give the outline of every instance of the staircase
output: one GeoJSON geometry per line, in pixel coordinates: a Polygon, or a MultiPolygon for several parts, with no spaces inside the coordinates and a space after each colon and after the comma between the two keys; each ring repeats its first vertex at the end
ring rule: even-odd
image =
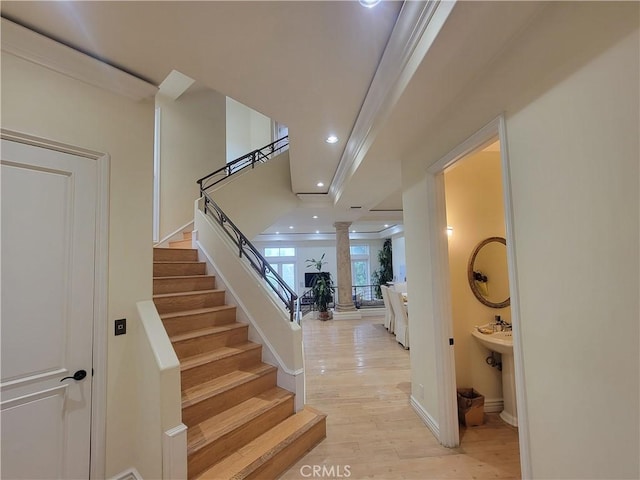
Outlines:
{"type": "Polygon", "coordinates": [[[294,394],[276,386],[277,368],[261,362],[261,345],[248,341],[248,325],[237,323],[235,306],[225,305],[225,292],[216,288],[215,277],[206,274],[206,263],[197,261],[198,251],[190,248],[190,234],[186,234],[184,241],[176,242],[169,248],[154,248],[154,302],[181,363],[182,419],[187,428],[188,479],[243,479],[248,478],[275,479],[326,436],[325,415],[308,406],[294,413],[294,394]]]}

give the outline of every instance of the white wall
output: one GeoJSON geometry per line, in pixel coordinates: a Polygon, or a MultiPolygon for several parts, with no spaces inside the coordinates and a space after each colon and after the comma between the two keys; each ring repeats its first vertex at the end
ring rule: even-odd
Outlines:
{"type": "Polygon", "coordinates": [[[253,150],[266,146],[272,142],[272,130],[271,119],[243,104],[229,97],[226,97],[226,145],[227,149],[226,160],[229,162],[253,150]]]}
{"type": "Polygon", "coordinates": [[[513,39],[482,77],[477,79],[417,145],[413,155],[403,161],[403,198],[408,266],[409,297],[419,301],[417,321],[412,321],[412,390],[417,395],[419,384],[424,384],[426,398],[419,403],[438,421],[438,398],[426,392],[438,392],[432,346],[436,323],[429,297],[434,279],[429,254],[426,168],[499,114],[506,111],[507,142],[511,173],[517,277],[520,295],[520,322],[526,391],[522,392],[528,411],[519,410],[529,427],[528,441],[533,478],[639,478],[638,454],[639,448],[639,278],[638,117],[639,48],[637,3],[577,3],[550,4],[518,37],[513,39]]]}
{"type": "Polygon", "coordinates": [[[522,329],[534,474],[538,477],[638,478],[639,424],[639,315],[638,300],[639,164],[639,38],[636,31],[511,117],[508,123],[522,329]],[[620,334],[608,335],[602,332],[612,328],[620,334]],[[578,391],[586,391],[583,399],[577,400],[578,391]]]}
{"type": "MultiPolygon", "coordinates": [[[[315,272],[315,268],[307,268],[306,259],[314,259],[318,260],[324,254],[324,260],[328,263],[324,266],[322,271],[330,272],[334,281],[337,286],[337,266],[336,247],[335,240],[280,241],[266,242],[257,240],[252,242],[260,251],[263,255],[265,247],[296,247],[296,257],[294,261],[296,262],[296,286],[295,290],[298,295],[304,294],[308,289],[304,287],[304,274],[308,272],[315,272]]],[[[370,274],[379,267],[377,256],[382,247],[384,240],[357,240],[353,239],[349,241],[351,245],[368,245],[370,253],[369,256],[369,262],[370,274]]]]}
{"type": "Polygon", "coordinates": [[[448,238],[451,302],[455,347],[454,345],[457,387],[472,387],[484,395],[486,403],[502,399],[501,372],[487,364],[484,359],[492,353],[476,341],[470,334],[475,325],[482,325],[494,321],[494,315],[500,315],[504,320],[511,321],[510,308],[494,309],[483,304],[473,295],[468,282],[467,267],[472,252],[482,240],[493,236],[505,237],[505,228],[500,152],[479,152],[457,162],[444,176],[445,185],[447,224],[453,227],[453,233],[448,238]]]}
{"type": "Polygon", "coordinates": [[[226,97],[212,90],[207,89],[187,90],[176,101],[159,93],[156,97],[156,106],[161,109],[160,153],[160,231],[159,238],[161,239],[193,220],[193,202],[200,195],[196,180],[225,165],[226,153],[225,117],[226,97]]]}
{"type": "Polygon", "coordinates": [[[268,344],[272,352],[277,355],[280,364],[289,375],[300,375],[304,366],[301,329],[298,323],[289,321],[289,315],[281,301],[259,278],[257,274],[244,259],[240,259],[236,252],[236,247],[222,230],[207,216],[199,208],[195,215],[195,226],[199,246],[211,259],[217,272],[224,276],[226,284],[232,287],[241,308],[251,321],[253,328],[258,328],[261,336],[268,344]]]}
{"type": "Polygon", "coordinates": [[[405,238],[403,234],[402,236],[396,236],[392,237],[392,255],[393,277],[394,281],[399,282],[404,282],[406,279],[406,261],[405,238]]]}
{"type": "Polygon", "coordinates": [[[111,158],[110,170],[108,318],[110,335],[108,339],[108,372],[95,372],[107,375],[106,472],[108,477],[135,465],[144,476],[148,470],[147,458],[138,454],[137,410],[132,400],[137,394],[135,369],[131,368],[138,333],[136,301],[151,298],[152,287],[152,197],[154,106],[152,101],[139,103],[76,80],[2,52],[2,127],[109,154],[111,158]],[[111,336],[113,321],[119,318],[129,318],[127,334],[117,337],[111,336]]]}
{"type": "Polygon", "coordinates": [[[215,189],[209,192],[212,198],[229,217],[234,224],[250,239],[261,233],[275,222],[278,218],[297,207],[299,202],[297,197],[291,190],[291,183],[289,157],[289,151],[284,151],[267,162],[255,165],[255,169],[249,169],[233,176],[215,189]]]}

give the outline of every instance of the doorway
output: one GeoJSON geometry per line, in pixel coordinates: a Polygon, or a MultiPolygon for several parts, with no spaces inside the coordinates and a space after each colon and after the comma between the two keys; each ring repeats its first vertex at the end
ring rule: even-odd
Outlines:
{"type": "MultiPolygon", "coordinates": [[[[436,357],[438,365],[439,383],[442,387],[439,392],[439,439],[445,446],[454,447],[460,445],[460,434],[458,422],[456,380],[456,348],[459,344],[481,351],[476,344],[471,343],[471,332],[460,332],[467,327],[454,328],[454,315],[449,258],[449,242],[457,242],[464,229],[460,229],[456,235],[456,225],[447,225],[447,196],[445,177],[447,171],[451,171],[458,162],[493,145],[493,149],[499,150],[500,182],[502,187],[503,224],[507,250],[508,279],[510,294],[510,318],[513,329],[514,384],[516,392],[518,411],[517,415],[522,477],[530,476],[528,448],[528,430],[526,422],[526,408],[524,397],[523,363],[519,333],[518,300],[512,221],[511,198],[504,117],[500,116],[474,134],[428,169],[427,186],[431,211],[429,223],[432,262],[434,266],[432,280],[434,284],[434,314],[437,319],[436,326],[436,357]]],[[[504,313],[489,315],[488,311],[470,320],[472,326],[492,323],[494,315],[504,315],[504,313]]],[[[501,408],[498,397],[490,398],[489,409],[501,408]]],[[[482,372],[494,377],[490,392],[493,396],[496,391],[496,372],[482,372]]],[[[491,368],[485,364],[477,366],[491,368]]]]}
{"type": "Polygon", "coordinates": [[[3,316],[1,401],[2,423],[2,474],[12,478],[103,478],[106,386],[106,328],[108,156],[2,130],[2,282],[2,312],[3,316]]]}

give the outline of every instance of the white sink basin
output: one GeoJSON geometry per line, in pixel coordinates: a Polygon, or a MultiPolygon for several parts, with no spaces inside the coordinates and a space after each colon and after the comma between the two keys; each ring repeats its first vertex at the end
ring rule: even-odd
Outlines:
{"type": "Polygon", "coordinates": [[[516,427],[518,426],[516,397],[515,382],[512,331],[495,332],[490,334],[484,334],[476,330],[470,333],[481,344],[490,350],[502,354],[502,384],[504,408],[500,415],[504,421],[516,427]]]}
{"type": "Polygon", "coordinates": [[[512,332],[510,331],[495,332],[491,334],[483,334],[476,330],[471,333],[482,345],[492,351],[503,354],[513,354],[513,343],[512,332]]]}

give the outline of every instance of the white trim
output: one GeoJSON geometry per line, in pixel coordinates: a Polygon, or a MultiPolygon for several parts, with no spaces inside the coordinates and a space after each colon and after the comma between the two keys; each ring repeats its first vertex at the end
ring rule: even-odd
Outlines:
{"type": "MultiPolygon", "coordinates": [[[[93,338],[92,350],[93,354],[92,365],[93,373],[92,386],[90,478],[96,479],[105,478],[106,460],[107,363],[108,322],[107,317],[108,295],[108,262],[110,174],[110,156],[105,154],[11,130],[0,129],[0,138],[16,142],[40,147],[87,158],[97,161],[95,251],[93,338]]],[[[2,18],[2,28],[6,24],[2,18]]]]}
{"type": "Polygon", "coordinates": [[[155,247],[159,247],[163,245],[168,245],[168,242],[176,240],[180,240],[184,239],[181,236],[183,232],[186,232],[193,228],[195,222],[192,220],[164,237],[158,242],[153,245],[155,247]]]}
{"type": "Polygon", "coordinates": [[[98,201],[96,222],[95,269],[94,320],[92,418],[91,449],[91,468],[90,477],[94,479],[104,478],[106,470],[106,423],[107,401],[107,344],[109,331],[108,312],[108,296],[109,270],[108,266],[109,244],[110,155],[103,155],[98,160],[98,188],[97,193],[98,201]]]}
{"type": "Polygon", "coordinates": [[[484,406],[484,411],[487,413],[499,413],[503,411],[504,407],[504,402],[502,398],[492,399],[485,399],[484,406]]]}
{"type": "Polygon", "coordinates": [[[161,165],[161,107],[155,107],[154,128],[154,163],[153,194],[153,242],[157,243],[159,238],[160,224],[160,218],[161,198],[160,193],[161,181],[160,183],[161,165]]]}
{"type": "Polygon", "coordinates": [[[132,467],[118,474],[111,478],[111,480],[143,480],[142,476],[140,474],[136,469],[132,467]]]}
{"type": "Polygon", "coordinates": [[[230,293],[237,305],[236,305],[243,313],[261,338],[262,342],[268,349],[284,372],[290,375],[296,376],[304,373],[304,369],[290,370],[267,339],[264,333],[260,328],[258,324],[240,298],[237,293],[217,267],[216,264],[196,238],[195,244],[200,253],[205,257],[207,262],[215,272],[216,277],[224,284],[226,290],[230,293]]]}
{"type": "MultiPolygon", "coordinates": [[[[335,232],[333,233],[321,233],[317,234],[311,233],[287,234],[258,234],[252,241],[262,242],[319,241],[335,241],[335,232]]],[[[397,224],[378,232],[360,233],[349,233],[350,240],[379,240],[388,238],[392,236],[405,233],[403,224],[397,224]]],[[[394,223],[392,220],[388,223],[394,223]]]]}
{"type": "Polygon", "coordinates": [[[333,310],[333,320],[360,320],[362,317],[360,310],[348,311],[339,311],[333,310]]]}
{"type": "Polygon", "coordinates": [[[443,2],[433,0],[425,2],[404,2],[393,30],[360,111],[328,192],[336,203],[347,186],[349,178],[359,166],[391,112],[424,58],[447,19],[456,4],[455,0],[443,2]]]}
{"type": "Polygon", "coordinates": [[[2,34],[2,41],[1,50],[75,79],[132,99],[138,101],[152,97],[157,93],[157,87],[139,78],[47,37],[6,19],[2,18],[1,24],[2,34]]]}
{"type": "Polygon", "coordinates": [[[97,160],[103,156],[103,153],[47,139],[3,128],[0,131],[0,135],[2,139],[13,141],[19,143],[25,144],[48,149],[77,156],[88,158],[93,160],[97,160]]]}
{"type": "Polygon", "coordinates": [[[433,434],[436,438],[440,438],[440,431],[438,423],[418,402],[412,394],[410,397],[410,404],[413,409],[433,434]]]}
{"type": "Polygon", "coordinates": [[[521,470],[521,475],[523,479],[533,478],[531,463],[531,457],[528,414],[527,403],[525,370],[520,323],[519,285],[518,281],[516,257],[516,247],[514,227],[513,196],[512,198],[510,167],[508,152],[506,122],[503,114],[498,119],[498,128],[500,145],[506,231],[509,283],[511,292],[510,303],[513,329],[515,381],[516,389],[517,421],[518,427],[521,470]]]}
{"type": "Polygon", "coordinates": [[[187,480],[187,428],[183,423],[164,432],[163,436],[162,447],[163,452],[162,457],[162,478],[170,480],[187,480]]]}
{"type": "Polygon", "coordinates": [[[438,439],[445,447],[457,447],[459,443],[459,433],[457,417],[457,396],[455,372],[455,360],[454,349],[449,340],[453,338],[453,329],[451,319],[451,299],[449,275],[448,250],[446,231],[446,216],[444,190],[444,177],[442,173],[437,176],[427,174],[426,178],[428,199],[427,204],[431,248],[429,254],[433,266],[432,277],[433,313],[434,323],[436,372],[438,383],[442,388],[438,388],[438,397],[440,425],[438,439]]]}
{"type": "Polygon", "coordinates": [[[428,226],[431,233],[431,244],[435,247],[430,256],[435,267],[432,273],[434,288],[434,312],[436,332],[436,366],[439,372],[438,379],[444,393],[440,397],[441,432],[444,439],[458,437],[457,417],[454,413],[456,408],[455,395],[455,362],[452,355],[444,355],[443,344],[448,341],[449,332],[452,328],[452,318],[450,310],[450,291],[448,275],[448,250],[445,240],[441,239],[446,228],[446,211],[444,201],[444,170],[463,157],[488,145],[498,136],[500,144],[507,250],[514,346],[515,379],[518,411],[519,443],[522,479],[532,478],[527,410],[526,405],[526,386],[524,374],[524,362],[520,329],[520,315],[514,232],[514,220],[505,118],[502,113],[427,169],[428,208],[430,212],[428,226]],[[443,363],[438,367],[438,358],[443,363]]]}

